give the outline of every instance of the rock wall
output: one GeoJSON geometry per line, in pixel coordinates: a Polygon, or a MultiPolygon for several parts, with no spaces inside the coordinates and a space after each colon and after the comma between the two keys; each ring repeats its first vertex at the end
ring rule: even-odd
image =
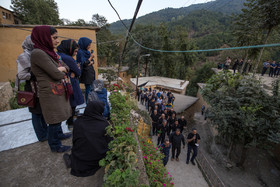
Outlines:
{"type": "Polygon", "coordinates": [[[0,99],[1,97],[0,104],[0,111],[4,111],[12,109],[11,108],[9,102],[9,101],[13,96],[13,90],[9,82],[0,82],[0,99]]]}

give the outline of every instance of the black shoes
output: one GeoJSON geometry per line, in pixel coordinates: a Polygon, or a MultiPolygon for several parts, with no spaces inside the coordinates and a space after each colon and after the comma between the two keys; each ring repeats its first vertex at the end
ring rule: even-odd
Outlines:
{"type": "Polygon", "coordinates": [[[194,161],[192,161],[190,162],[194,165],[196,165],[194,161]]]}
{"type": "MultiPolygon", "coordinates": [[[[191,160],[191,163],[194,165],[196,165],[194,161],[191,160]]],[[[186,164],[189,164],[189,161],[186,161],[186,164]]]]}
{"type": "Polygon", "coordinates": [[[66,152],[71,150],[71,146],[66,146],[62,145],[56,150],[50,150],[53,152],[61,153],[66,152]]]}
{"type": "Polygon", "coordinates": [[[63,155],[63,159],[65,164],[67,168],[70,168],[71,167],[71,163],[70,156],[68,153],[66,153],[63,155]]]}
{"type": "Polygon", "coordinates": [[[73,135],[70,133],[66,133],[68,134],[63,134],[60,136],[59,137],[60,140],[64,140],[69,138],[73,135]]]}

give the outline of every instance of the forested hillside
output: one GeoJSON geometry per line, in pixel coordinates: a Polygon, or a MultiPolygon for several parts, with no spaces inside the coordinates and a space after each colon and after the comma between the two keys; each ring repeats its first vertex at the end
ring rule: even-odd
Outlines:
{"type": "MultiPolygon", "coordinates": [[[[233,14],[237,14],[241,13],[241,9],[244,7],[243,4],[246,0],[217,0],[211,2],[199,4],[192,5],[187,7],[177,8],[168,8],[155,12],[146,15],[138,18],[136,21],[136,24],[148,25],[152,24],[153,25],[158,25],[163,22],[179,21],[183,19],[188,16],[191,12],[198,10],[203,10],[215,12],[219,14],[223,14],[229,16],[233,14]]],[[[124,32],[125,31],[120,21],[111,24],[110,29],[113,34],[119,34],[124,32]]],[[[132,20],[124,20],[125,24],[129,25],[131,21],[132,20]]]]}

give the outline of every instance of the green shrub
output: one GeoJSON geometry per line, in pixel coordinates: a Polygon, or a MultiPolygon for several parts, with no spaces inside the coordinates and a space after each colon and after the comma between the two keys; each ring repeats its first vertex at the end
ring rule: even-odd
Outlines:
{"type": "Polygon", "coordinates": [[[130,128],[130,114],[131,106],[128,102],[128,96],[123,96],[117,90],[110,95],[111,111],[111,120],[113,124],[107,128],[107,134],[113,138],[109,145],[109,149],[110,149],[107,153],[105,158],[100,161],[100,166],[105,166],[105,174],[104,179],[105,181],[104,186],[117,186],[115,187],[124,186],[137,186],[139,174],[139,171],[136,170],[135,166],[137,163],[137,158],[136,151],[137,143],[133,135],[134,130],[130,128]]]}
{"type": "Polygon", "coordinates": [[[172,177],[166,169],[163,164],[162,160],[164,156],[157,147],[156,149],[149,138],[148,140],[147,140],[143,139],[140,142],[144,158],[144,162],[146,167],[146,171],[149,178],[149,182],[151,187],[158,186],[173,186],[174,184],[172,181],[172,177]]]}

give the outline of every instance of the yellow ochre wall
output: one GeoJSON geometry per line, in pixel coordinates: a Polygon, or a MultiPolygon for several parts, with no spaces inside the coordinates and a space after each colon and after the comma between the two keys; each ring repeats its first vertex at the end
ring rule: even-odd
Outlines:
{"type": "MultiPolygon", "coordinates": [[[[0,25],[0,82],[5,82],[11,80],[16,80],[17,66],[16,59],[23,51],[22,47],[22,43],[27,35],[30,35],[33,27],[36,26],[26,26],[22,25],[13,27],[11,28],[4,25],[0,25]]],[[[60,41],[69,38],[77,40],[81,37],[86,37],[90,38],[93,42],[90,50],[93,49],[94,51],[95,57],[94,61],[97,62],[97,55],[96,36],[96,32],[100,28],[89,27],[91,28],[84,27],[58,26],[54,28],[56,28],[58,32],[58,36],[66,37],[68,38],[59,38],[60,41]]],[[[94,63],[94,68],[96,73],[96,77],[98,77],[98,63],[94,63]]]]}

